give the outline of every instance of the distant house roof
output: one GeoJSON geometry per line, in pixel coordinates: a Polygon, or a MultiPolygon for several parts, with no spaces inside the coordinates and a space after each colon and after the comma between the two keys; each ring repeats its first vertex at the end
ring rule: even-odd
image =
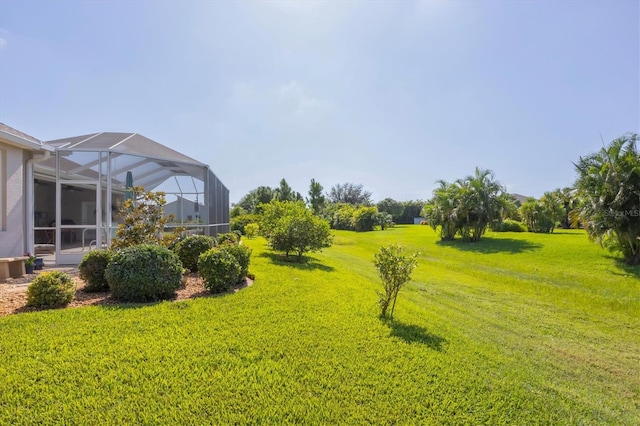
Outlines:
{"type": "Polygon", "coordinates": [[[529,197],[519,194],[517,194],[513,193],[509,195],[511,195],[521,204],[523,204],[529,197]]]}
{"type": "Polygon", "coordinates": [[[3,123],[0,123],[0,137],[14,145],[18,146],[25,149],[34,150],[39,150],[54,151],[54,148],[47,145],[40,140],[34,137],[9,126],[3,123]]]}

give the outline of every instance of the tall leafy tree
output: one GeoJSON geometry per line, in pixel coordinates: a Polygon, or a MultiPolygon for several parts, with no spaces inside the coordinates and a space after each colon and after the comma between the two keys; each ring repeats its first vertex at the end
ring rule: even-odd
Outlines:
{"type": "Polygon", "coordinates": [[[245,195],[242,198],[237,205],[239,206],[247,212],[252,213],[257,213],[259,209],[257,208],[261,204],[266,204],[275,198],[276,194],[275,190],[267,186],[260,186],[250,191],[245,195]]]}
{"type": "Polygon", "coordinates": [[[404,224],[414,224],[414,218],[421,216],[421,212],[425,205],[425,200],[410,200],[402,203],[404,207],[403,212],[401,216],[397,221],[397,223],[404,224]]]}
{"type": "Polygon", "coordinates": [[[578,175],[575,186],[581,202],[576,209],[575,221],[580,221],[591,239],[595,240],[604,246],[622,253],[626,262],[631,265],[640,265],[640,155],[637,148],[638,134],[627,134],[612,141],[607,147],[603,147],[599,152],[580,158],[575,167],[578,175]]]}
{"type": "Polygon", "coordinates": [[[344,203],[356,205],[371,205],[371,192],[364,190],[362,184],[355,184],[347,182],[349,183],[337,184],[332,187],[328,195],[330,203],[344,203]]]}
{"type": "Polygon", "coordinates": [[[326,200],[323,194],[323,186],[318,182],[314,180],[316,179],[311,179],[310,187],[308,193],[309,197],[307,201],[311,209],[316,215],[320,213],[324,207],[326,200]]]}
{"type": "Polygon", "coordinates": [[[379,212],[384,212],[390,214],[392,217],[394,222],[398,223],[404,212],[405,208],[404,204],[391,198],[386,198],[376,204],[379,212]]]}

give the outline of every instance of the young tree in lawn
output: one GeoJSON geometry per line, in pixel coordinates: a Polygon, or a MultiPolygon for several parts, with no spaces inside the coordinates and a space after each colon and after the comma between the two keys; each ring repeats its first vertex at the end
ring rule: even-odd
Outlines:
{"type": "Polygon", "coordinates": [[[303,262],[305,253],[317,251],[325,247],[329,247],[332,241],[329,224],[312,213],[302,201],[274,201],[264,205],[259,225],[261,233],[268,240],[270,247],[274,250],[284,252],[287,258],[291,254],[295,254],[298,262],[303,262]]]}
{"type": "Polygon", "coordinates": [[[393,318],[397,297],[401,287],[410,280],[410,276],[417,264],[417,254],[405,254],[402,246],[395,244],[387,246],[382,246],[374,256],[374,264],[377,269],[384,286],[384,292],[378,292],[382,318],[387,316],[388,309],[391,305],[391,311],[389,317],[393,318]]]}
{"type": "Polygon", "coordinates": [[[637,148],[638,134],[627,134],[612,141],[610,145],[602,148],[599,152],[580,158],[575,166],[578,176],[575,186],[581,202],[576,209],[574,221],[580,221],[590,237],[609,249],[621,252],[626,262],[631,265],[640,265],[640,153],[637,148]]]}
{"type": "Polygon", "coordinates": [[[326,202],[325,197],[323,194],[323,186],[318,182],[312,179],[310,184],[309,193],[308,191],[309,197],[307,202],[312,210],[316,215],[320,214],[324,207],[326,202]]]}

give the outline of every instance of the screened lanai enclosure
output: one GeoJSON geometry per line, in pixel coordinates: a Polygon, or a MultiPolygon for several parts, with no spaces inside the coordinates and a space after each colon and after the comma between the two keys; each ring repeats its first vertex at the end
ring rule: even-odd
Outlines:
{"type": "Polygon", "coordinates": [[[136,133],[98,133],[45,142],[55,148],[55,154],[35,163],[33,169],[33,204],[33,233],[34,251],[38,254],[55,254],[57,264],[78,264],[89,250],[109,246],[118,228],[120,207],[127,197],[132,197],[132,187],[143,187],[145,191],[163,191],[166,195],[165,215],[174,217],[167,225],[166,232],[175,227],[184,227],[188,233],[211,235],[229,231],[229,191],[206,164],[200,162],[136,133]]]}

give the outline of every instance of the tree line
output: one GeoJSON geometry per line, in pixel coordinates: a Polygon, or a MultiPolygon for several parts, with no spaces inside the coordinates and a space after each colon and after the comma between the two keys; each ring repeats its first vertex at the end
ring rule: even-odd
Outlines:
{"type": "Polygon", "coordinates": [[[283,177],[278,187],[260,186],[246,194],[231,210],[231,228],[241,232],[248,223],[258,223],[265,208],[272,202],[295,203],[325,222],[333,229],[360,231],[383,230],[396,224],[413,224],[416,217],[424,217],[423,222],[438,232],[442,240],[460,239],[466,242],[478,242],[487,230],[506,231],[552,232],[556,227],[569,228],[584,228],[591,239],[614,251],[621,252],[628,264],[640,265],[640,158],[637,148],[638,134],[627,134],[616,139],[596,153],[581,157],[574,165],[577,175],[574,186],[548,191],[540,199],[530,198],[521,203],[497,180],[491,170],[476,168],[474,173],[453,182],[439,180],[430,200],[398,201],[388,198],[374,204],[370,192],[365,190],[362,184],[347,183],[335,184],[326,194],[321,183],[312,178],[306,198],[293,190],[283,177]]]}

